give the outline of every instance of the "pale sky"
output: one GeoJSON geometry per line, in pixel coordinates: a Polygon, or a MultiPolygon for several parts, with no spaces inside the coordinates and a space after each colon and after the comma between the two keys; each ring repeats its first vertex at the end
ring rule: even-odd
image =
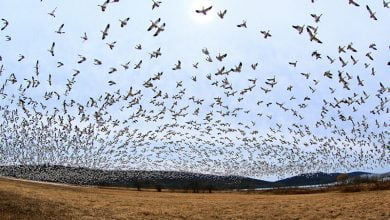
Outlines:
{"type": "MultiPolygon", "coordinates": [[[[5,69],[0,76],[2,85],[12,72],[19,80],[15,85],[6,84],[4,91],[8,96],[1,101],[1,106],[9,105],[11,109],[22,109],[13,104],[20,98],[19,85],[26,86],[25,78],[32,79],[35,62],[39,59],[40,73],[37,78],[41,83],[38,88],[27,89],[24,95],[47,105],[50,113],[54,112],[54,108],[60,109],[60,115],[70,115],[77,118],[72,124],[87,128],[87,123],[78,121],[77,107],[69,109],[67,114],[61,111],[63,101],[75,101],[85,106],[91,96],[96,99],[108,92],[113,94],[119,89],[124,96],[131,86],[135,90],[143,90],[139,105],[122,109],[131,99],[114,104],[106,109],[113,120],[117,119],[122,122],[118,127],[107,126],[114,132],[127,127],[126,133],[149,137],[159,126],[176,123],[170,115],[188,106],[185,117],[180,117],[175,121],[180,125],[188,125],[189,120],[201,123],[211,110],[214,114],[213,121],[203,125],[201,130],[211,126],[212,133],[205,134],[188,127],[172,129],[183,133],[173,134],[173,140],[182,140],[175,143],[168,143],[169,129],[157,133],[155,139],[144,141],[142,146],[127,145],[123,148],[117,148],[126,140],[111,134],[98,134],[106,142],[103,147],[97,143],[85,146],[85,152],[74,146],[42,150],[48,143],[36,143],[36,148],[18,145],[18,149],[27,151],[31,158],[17,159],[3,137],[0,142],[4,153],[0,163],[39,163],[36,157],[41,151],[51,155],[42,161],[80,166],[90,166],[91,158],[101,158],[94,166],[107,168],[175,170],[272,178],[278,175],[290,175],[302,172],[366,170],[376,172],[389,171],[390,163],[388,126],[389,122],[388,91],[381,95],[384,110],[379,114],[369,113],[382,102],[377,96],[380,81],[388,90],[390,22],[389,9],[384,7],[382,0],[358,1],[360,7],[349,5],[347,0],[317,0],[314,4],[309,0],[266,1],[262,0],[163,0],[159,7],[152,10],[152,1],[146,0],[126,1],[108,4],[105,13],[97,6],[105,1],[86,0],[44,1],[2,0],[0,4],[0,17],[9,21],[9,26],[0,33],[0,63],[5,69]],[[325,100],[329,103],[338,100],[363,96],[363,91],[370,96],[364,104],[342,105],[340,109],[327,106],[329,112],[323,120],[345,130],[345,135],[333,134],[331,129],[316,128],[325,100]],[[339,120],[339,114],[352,117],[355,123],[360,122],[366,117],[369,128],[359,140],[368,140],[366,135],[372,135],[369,145],[362,146],[346,141],[347,136],[352,138],[352,122],[339,120]],[[159,89],[170,96],[166,99],[156,98],[155,102],[163,102],[166,109],[165,118],[147,122],[142,116],[136,123],[123,122],[139,110],[140,106],[151,116],[162,110],[164,106],[156,106],[151,103],[159,89]],[[323,43],[311,42],[306,29],[301,35],[291,25],[301,25],[318,27],[317,36],[323,43]],[[153,37],[153,32],[146,31],[150,24],[159,18],[166,28],[157,37],[153,37]],[[243,62],[242,72],[222,76],[213,75],[224,65],[227,70],[234,67],[243,62]],[[302,137],[289,131],[293,124],[306,125],[310,128],[310,133],[302,137]],[[313,138],[334,137],[335,141],[330,150],[320,142],[306,146],[313,138]],[[230,128],[245,130],[247,134],[243,135],[238,132],[218,134],[221,123],[230,123],[230,128]],[[159,72],[164,72],[159,81],[153,81],[156,92],[144,87],[143,83],[159,72]],[[342,71],[345,78],[347,73],[353,77],[348,80],[350,90],[344,89],[338,78],[338,70],[342,71]],[[69,94],[64,96],[67,80],[72,78],[75,69],[80,71],[69,94]],[[225,93],[230,91],[220,87],[225,76],[237,94],[228,98],[225,93]],[[43,95],[49,91],[56,91],[62,95],[60,100],[44,100],[43,95]],[[268,94],[260,89],[271,87],[264,83],[275,76],[277,83],[268,94]],[[228,147],[215,140],[222,137],[229,137],[234,146],[228,147]],[[240,95],[240,91],[253,85],[248,79],[257,79],[256,85],[251,92],[240,95]],[[281,139],[271,144],[263,144],[269,134],[281,139]],[[229,109],[220,106],[210,107],[218,96],[229,109]],[[212,5],[212,9],[205,16],[194,11],[212,5]],[[151,59],[149,54],[161,47],[161,57],[151,59]],[[110,23],[107,39],[102,40],[101,31],[110,23]],[[202,53],[203,48],[208,48],[213,62],[206,61],[207,56],[202,53]],[[366,4],[376,13],[377,21],[371,19],[366,4]],[[180,90],[186,88],[182,100],[173,98],[180,90]],[[127,25],[121,29],[119,19],[131,18],[127,25]],[[359,163],[356,159],[360,151],[368,161],[359,163]],[[201,106],[188,99],[192,97],[205,100],[201,106]],[[294,137],[299,140],[296,153],[291,147],[294,137]],[[264,39],[260,31],[269,31],[273,37],[264,39]],[[226,53],[227,57],[221,62],[216,59],[216,55],[226,53]],[[54,58],[47,51],[56,42],[54,58]],[[315,50],[323,57],[317,60],[311,56],[315,50]],[[224,19],[218,18],[217,13],[227,9],[224,19]],[[180,70],[172,70],[179,59],[182,65],[180,70]],[[327,70],[333,73],[332,80],[323,75],[327,70]],[[231,114],[235,108],[242,108],[235,118],[231,114]],[[338,53],[338,46],[345,46],[346,53],[338,53]],[[322,15],[317,24],[311,14],[322,15]],[[86,61],[78,65],[79,55],[86,57],[86,61]],[[54,33],[64,23],[63,34],[54,33]],[[141,69],[132,69],[141,59],[142,63],[141,69]],[[296,110],[303,118],[295,117],[290,109],[296,110]],[[357,53],[346,49],[351,42],[357,53]],[[358,86],[357,75],[363,80],[364,86],[358,86]],[[179,102],[172,112],[168,110],[175,101],[179,102]],[[284,111],[275,102],[281,103],[290,110],[284,111]],[[245,20],[248,28],[236,27],[245,20]],[[121,65],[130,61],[128,70],[123,69],[121,65]],[[94,59],[102,60],[102,65],[94,65],[94,59]],[[257,139],[246,144],[244,137],[257,139]],[[339,57],[349,63],[343,68],[339,57]],[[50,73],[52,78],[52,86],[46,82],[50,73]],[[56,8],[55,18],[47,14],[56,8]],[[111,51],[107,43],[117,42],[111,51]],[[283,126],[275,134],[269,128],[278,130],[277,124],[283,126]],[[223,116],[217,111],[230,112],[229,116],[223,116]],[[85,32],[89,39],[84,42],[81,38],[85,32]],[[253,63],[259,63],[256,71],[251,68],[253,63]],[[112,74],[107,74],[113,66],[117,71],[112,74]],[[308,80],[300,73],[311,73],[308,80]],[[358,61],[356,65],[352,64],[351,55],[358,61]],[[134,49],[137,44],[142,44],[142,50],[134,49]],[[111,87],[107,82],[111,80],[117,83],[111,87]],[[201,141],[209,141],[216,146],[210,146],[201,141]],[[65,65],[57,69],[57,62],[61,62],[65,65]],[[200,107],[198,116],[191,114],[200,107]],[[298,61],[296,68],[288,63],[298,61]],[[331,65],[327,56],[336,60],[331,65]],[[292,92],[286,90],[289,85],[293,85],[292,92]],[[212,81],[206,78],[207,74],[212,74],[212,81]],[[299,104],[307,104],[307,108],[300,108],[299,104]],[[377,50],[368,47],[375,43],[377,50]],[[20,54],[26,57],[19,63],[20,54]],[[197,69],[193,68],[194,63],[200,63],[197,69]],[[180,80],[184,86],[176,88],[180,80]],[[194,76],[198,79],[195,83],[190,78],[194,76]],[[342,160],[354,165],[343,165],[342,160]],[[374,60],[365,55],[370,52],[374,60]],[[329,86],[336,90],[332,95],[329,86]],[[211,84],[218,80],[218,87],[211,84]],[[375,76],[371,75],[372,67],[375,71],[375,76]],[[7,36],[12,37],[11,41],[6,41],[7,36]],[[107,144],[117,139],[118,143],[107,144]],[[377,129],[376,120],[381,125],[377,129]]],[[[87,111],[92,117],[96,109],[87,111]]],[[[12,140],[16,141],[22,138],[13,136],[12,140]]]]}

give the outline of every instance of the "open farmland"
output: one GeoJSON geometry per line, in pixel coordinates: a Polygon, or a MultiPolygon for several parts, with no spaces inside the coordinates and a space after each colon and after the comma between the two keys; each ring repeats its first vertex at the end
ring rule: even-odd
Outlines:
{"type": "Polygon", "coordinates": [[[387,206],[390,202],[390,191],[381,191],[350,193],[332,192],[312,194],[292,195],[275,195],[267,193],[255,193],[251,194],[245,193],[196,193],[137,191],[132,189],[114,188],[83,187],[47,184],[5,179],[0,179],[0,219],[7,219],[335,219],[390,219],[390,211],[387,206]]]}

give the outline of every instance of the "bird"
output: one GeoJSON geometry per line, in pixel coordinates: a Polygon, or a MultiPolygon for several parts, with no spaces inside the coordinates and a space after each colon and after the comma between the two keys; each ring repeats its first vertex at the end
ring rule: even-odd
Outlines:
{"type": "Polygon", "coordinates": [[[235,72],[241,72],[243,64],[241,61],[238,65],[233,68],[232,67],[230,71],[235,72]]]}
{"type": "Polygon", "coordinates": [[[339,57],[339,61],[341,62],[342,66],[343,67],[347,66],[348,62],[349,61],[345,61],[341,58],[343,57],[339,57]]]}
{"type": "Polygon", "coordinates": [[[102,35],[102,40],[106,40],[105,39],[108,35],[108,31],[110,27],[110,23],[109,25],[108,23],[103,31],[101,31],[102,35]]]}
{"type": "Polygon", "coordinates": [[[371,18],[376,21],[377,20],[378,20],[375,14],[376,14],[376,13],[372,11],[368,5],[366,5],[366,9],[367,9],[370,15],[370,19],[371,18]]]}
{"type": "Polygon", "coordinates": [[[65,32],[61,30],[64,28],[64,24],[61,24],[59,28],[57,28],[59,29],[55,31],[55,33],[60,34],[64,34],[65,32]]]}
{"type": "Polygon", "coordinates": [[[318,15],[314,14],[311,14],[311,17],[313,17],[315,22],[318,23],[319,23],[322,16],[322,14],[318,15]]]}
{"type": "Polygon", "coordinates": [[[349,43],[351,44],[348,44],[347,49],[353,51],[351,52],[355,52],[356,54],[357,50],[353,47],[353,43],[349,43]]]}
{"type": "Polygon", "coordinates": [[[22,61],[25,57],[24,55],[20,54],[19,53],[19,57],[18,62],[22,61]]]}
{"type": "Polygon", "coordinates": [[[47,80],[50,87],[52,84],[52,76],[50,73],[48,76],[48,80],[47,80]]]}
{"type": "Polygon", "coordinates": [[[322,44],[322,41],[317,38],[316,34],[312,32],[310,28],[306,28],[307,31],[310,37],[310,41],[314,41],[320,44],[322,44]]]}
{"type": "Polygon", "coordinates": [[[117,72],[117,69],[115,67],[111,67],[108,73],[109,74],[114,74],[112,73],[117,72]]]}
{"type": "Polygon", "coordinates": [[[260,86],[261,90],[263,90],[266,95],[268,93],[271,92],[271,90],[266,88],[261,87],[260,86]]]}
{"type": "Polygon", "coordinates": [[[384,8],[389,8],[390,6],[390,1],[386,2],[387,1],[383,0],[383,4],[384,8]]]}
{"type": "Polygon", "coordinates": [[[109,47],[112,51],[113,49],[114,48],[116,43],[118,42],[116,41],[114,41],[110,43],[106,43],[109,47]]]}
{"type": "Polygon", "coordinates": [[[151,22],[151,24],[148,28],[147,31],[150,31],[155,28],[158,28],[158,25],[161,20],[161,18],[159,18],[155,21],[151,21],[153,20],[149,21],[151,22]]]}
{"type": "Polygon", "coordinates": [[[150,55],[151,60],[153,58],[157,58],[162,55],[161,50],[161,48],[156,49],[158,50],[151,52],[153,53],[149,53],[150,55]]]}
{"type": "Polygon", "coordinates": [[[220,11],[216,14],[219,16],[219,18],[224,19],[225,15],[227,14],[227,10],[226,9],[222,11],[220,11]]]}
{"type": "Polygon", "coordinates": [[[157,29],[153,36],[155,37],[159,35],[161,32],[165,30],[165,28],[166,24],[164,22],[161,26],[157,27],[157,29]]]}
{"type": "Polygon", "coordinates": [[[309,78],[311,74],[309,73],[301,73],[301,75],[303,75],[307,80],[309,78]]]}
{"type": "Polygon", "coordinates": [[[313,51],[311,55],[312,56],[316,58],[317,59],[322,59],[321,55],[322,54],[318,53],[317,49],[316,51],[313,51]]]}
{"type": "Polygon", "coordinates": [[[55,16],[56,18],[55,13],[57,9],[57,7],[50,12],[47,14],[55,18],[55,16]]]}
{"type": "Polygon", "coordinates": [[[140,60],[136,65],[135,63],[134,69],[140,69],[141,67],[142,62],[144,61],[140,60]]]}
{"type": "Polygon", "coordinates": [[[297,30],[299,34],[302,34],[305,29],[305,25],[300,26],[298,25],[293,25],[292,27],[297,30]]]}
{"type": "Polygon", "coordinates": [[[102,13],[103,12],[106,10],[107,6],[110,2],[110,0],[105,0],[103,4],[102,5],[98,5],[101,9],[102,13]]]}
{"type": "Polygon", "coordinates": [[[227,56],[226,52],[225,54],[220,55],[222,54],[218,54],[218,56],[216,56],[216,59],[221,62],[223,61],[223,59],[227,57],[227,56]]]}
{"type": "Polygon", "coordinates": [[[152,0],[152,4],[153,2],[152,6],[152,10],[154,10],[156,8],[160,7],[160,4],[163,2],[159,1],[152,0]]]}
{"type": "Polygon", "coordinates": [[[205,7],[203,5],[202,9],[198,9],[194,11],[197,13],[201,13],[199,14],[207,15],[208,11],[210,11],[211,10],[213,6],[205,7]]]}
{"type": "Polygon", "coordinates": [[[329,77],[327,78],[332,79],[333,75],[329,70],[327,71],[325,71],[323,75],[326,77],[329,77]]]}
{"type": "Polygon", "coordinates": [[[87,41],[88,39],[87,33],[85,31],[84,34],[82,37],[79,38],[83,39],[83,42],[87,41]]]}
{"type": "Polygon", "coordinates": [[[122,20],[119,19],[120,24],[121,28],[125,27],[128,23],[130,19],[130,17],[128,17],[122,20]]]}
{"type": "Polygon", "coordinates": [[[129,68],[130,61],[126,62],[125,64],[121,64],[121,66],[125,69],[123,70],[128,70],[129,68]]]}
{"type": "Polygon", "coordinates": [[[94,59],[94,65],[102,65],[102,61],[98,59],[94,59]]]}
{"type": "Polygon", "coordinates": [[[290,62],[288,63],[294,67],[296,67],[298,62],[299,61],[294,61],[296,62],[290,62]]]}
{"type": "Polygon", "coordinates": [[[195,69],[198,69],[199,65],[199,62],[195,63],[192,65],[195,69]]]}
{"type": "Polygon", "coordinates": [[[242,28],[247,28],[247,24],[245,20],[243,21],[242,22],[242,23],[237,25],[237,27],[241,28],[244,27],[242,28]]]}
{"type": "Polygon", "coordinates": [[[338,53],[346,53],[345,49],[345,45],[344,47],[339,46],[338,49],[338,53]]]}
{"type": "Polygon", "coordinates": [[[315,26],[309,25],[307,25],[307,29],[308,27],[311,31],[312,30],[313,33],[316,34],[318,33],[318,30],[319,26],[313,27],[315,26]]]}
{"type": "Polygon", "coordinates": [[[374,44],[370,44],[369,47],[370,49],[377,50],[376,44],[372,43],[374,44]]]}
{"type": "Polygon", "coordinates": [[[368,52],[368,54],[367,52],[365,56],[368,57],[372,62],[374,60],[372,56],[371,57],[371,52],[368,52]]]}
{"type": "Polygon", "coordinates": [[[9,26],[9,21],[3,18],[0,20],[2,20],[4,25],[3,26],[0,30],[3,31],[9,26]]]}
{"type": "Polygon", "coordinates": [[[333,64],[335,61],[335,59],[334,59],[329,56],[327,56],[327,57],[331,64],[333,64]]]}
{"type": "Polygon", "coordinates": [[[207,56],[211,55],[210,54],[207,48],[206,47],[202,49],[202,53],[207,56]]]}
{"type": "Polygon", "coordinates": [[[353,65],[356,65],[358,62],[357,58],[356,60],[352,55],[350,57],[353,63],[353,65]]]}
{"type": "Polygon", "coordinates": [[[353,0],[348,0],[349,2],[349,4],[351,4],[358,7],[361,6],[353,0]]]}
{"type": "Polygon", "coordinates": [[[80,60],[76,63],[80,64],[86,61],[88,59],[84,56],[80,55],[78,55],[80,58],[80,60]]]}
{"type": "Polygon", "coordinates": [[[251,68],[254,70],[256,70],[256,69],[258,65],[258,63],[253,63],[255,64],[251,64],[251,68]]]}
{"type": "Polygon", "coordinates": [[[271,33],[270,35],[270,30],[266,31],[260,31],[261,35],[262,33],[265,40],[266,39],[269,37],[272,37],[271,33]]]}
{"type": "Polygon", "coordinates": [[[54,52],[55,42],[53,42],[49,50],[47,51],[52,55],[50,56],[54,56],[54,52]]]}
{"type": "Polygon", "coordinates": [[[360,86],[364,86],[363,81],[363,79],[362,81],[358,75],[357,77],[359,87],[360,86]]]}
{"type": "Polygon", "coordinates": [[[177,70],[181,69],[181,61],[179,60],[178,60],[176,65],[175,63],[175,66],[171,69],[173,70],[177,70]]]}

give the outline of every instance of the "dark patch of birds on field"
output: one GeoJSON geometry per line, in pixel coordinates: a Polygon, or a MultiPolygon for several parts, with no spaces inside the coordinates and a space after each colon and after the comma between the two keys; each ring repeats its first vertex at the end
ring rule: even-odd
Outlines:
{"type": "MultiPolygon", "coordinates": [[[[166,72],[160,71],[145,79],[142,85],[129,85],[127,90],[98,91],[97,95],[80,101],[70,98],[81,72],[77,66],[89,62],[95,66],[101,66],[106,61],[79,54],[70,77],[62,82],[55,81],[58,74],[43,72],[37,59],[33,74],[15,72],[5,63],[0,63],[0,114],[0,164],[40,164],[47,163],[89,167],[114,168],[138,167],[148,169],[161,168],[165,169],[258,176],[274,174],[287,174],[321,170],[348,169],[388,165],[390,161],[388,121],[389,103],[387,82],[378,82],[375,90],[370,89],[367,84],[374,84],[377,74],[373,62],[378,49],[375,43],[358,49],[352,43],[339,46],[335,54],[323,54],[318,49],[311,54],[315,62],[327,63],[338,71],[327,70],[322,73],[299,72],[295,75],[302,78],[301,85],[291,85],[282,89],[279,82],[281,76],[276,74],[270,77],[259,74],[247,78],[247,85],[241,88],[233,83],[232,76],[240,73],[242,78],[247,66],[257,73],[262,65],[258,63],[248,64],[240,60],[233,66],[222,65],[216,72],[209,72],[206,77],[192,75],[189,81],[177,81],[173,87],[161,84],[170,80],[166,72]],[[211,99],[200,97],[189,88],[198,86],[202,88],[218,89],[223,95],[216,95],[211,99]],[[346,71],[352,65],[360,65],[365,68],[355,74],[346,71]],[[307,86],[308,94],[294,93],[294,87],[307,86]],[[284,120],[275,124],[274,119],[280,116],[293,118],[291,122],[284,120]],[[255,107],[240,105],[250,97],[257,97],[251,101],[255,107]],[[316,98],[317,91],[327,92],[323,101],[316,98]],[[306,118],[318,117],[313,124],[306,123],[306,118]],[[40,98],[32,92],[44,91],[40,98]],[[318,111],[307,111],[313,104],[318,111]],[[342,91],[342,95],[335,96],[335,91],[342,91]],[[267,98],[276,95],[272,101],[267,98]],[[263,124],[271,126],[262,129],[263,124]],[[354,90],[355,85],[362,90],[354,90]],[[355,58],[364,56],[365,60],[355,58]]],[[[298,34],[308,36],[307,43],[327,44],[325,40],[320,38],[320,23],[325,14],[310,14],[315,24],[291,25],[298,34]]],[[[217,62],[222,63],[229,55],[223,52],[214,54],[206,47],[199,50],[206,56],[203,62],[194,61],[192,66],[195,71],[202,65],[217,62]]],[[[141,69],[148,64],[142,59],[131,65],[130,61],[103,71],[108,75],[123,71],[141,69]]],[[[162,18],[152,20],[145,30],[156,38],[168,30],[162,18]]],[[[92,34],[106,41],[115,25],[101,23],[101,33],[83,33],[80,38],[87,44],[92,34]]],[[[13,24],[3,17],[0,35],[12,43],[12,38],[6,30],[13,24]]],[[[57,44],[61,43],[59,39],[50,43],[46,53],[56,59],[57,44]]],[[[212,6],[205,6],[192,12],[206,17],[215,10],[212,6]]],[[[64,36],[73,30],[62,23],[53,33],[64,36]]],[[[163,48],[159,46],[156,50],[149,52],[151,61],[163,56],[163,48]]],[[[107,0],[98,5],[103,14],[112,3],[120,3],[119,0],[107,0]]],[[[167,71],[179,71],[187,66],[178,59],[167,71]]],[[[272,42],[274,33],[269,30],[260,30],[261,37],[272,42]]],[[[117,27],[124,28],[133,19],[119,17],[117,27]]],[[[368,19],[379,20],[377,14],[367,5],[368,19]]],[[[292,68],[299,68],[300,60],[293,60],[285,63],[292,68]]],[[[123,83],[110,79],[106,82],[112,89],[123,83]]],[[[152,10],[157,10],[164,3],[152,0],[152,10]]],[[[229,15],[225,8],[216,13],[222,19],[229,15]]],[[[17,60],[20,64],[31,58],[20,54],[17,60]]],[[[62,9],[57,7],[47,14],[57,20],[56,11],[62,9]]],[[[117,41],[104,43],[112,50],[116,47],[117,41]]],[[[71,64],[58,60],[56,69],[71,64]]],[[[348,0],[351,6],[360,7],[358,1],[348,0]]],[[[246,19],[236,27],[248,28],[246,19]]],[[[141,53],[144,49],[141,43],[134,48],[141,53]]],[[[383,0],[383,8],[389,8],[389,3],[383,0]]]]}
{"type": "Polygon", "coordinates": [[[211,190],[232,189],[251,189],[263,187],[272,187],[274,183],[265,181],[236,176],[220,176],[186,172],[168,171],[148,171],[136,170],[132,171],[112,170],[100,170],[75,167],[55,166],[43,164],[45,165],[30,166],[0,167],[0,175],[22,179],[77,185],[127,187],[139,188],[170,189],[197,190],[207,190],[211,192],[211,190]]]}

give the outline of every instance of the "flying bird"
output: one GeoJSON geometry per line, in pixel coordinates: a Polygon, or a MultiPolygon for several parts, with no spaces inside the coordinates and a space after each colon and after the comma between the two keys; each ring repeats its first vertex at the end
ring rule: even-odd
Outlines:
{"type": "Polygon", "coordinates": [[[271,33],[270,35],[270,30],[266,31],[260,31],[261,35],[262,33],[265,40],[266,39],[269,37],[272,37],[271,33]]]}
{"type": "Polygon", "coordinates": [[[210,11],[211,10],[213,6],[210,6],[206,8],[204,7],[202,7],[202,9],[195,10],[196,13],[201,13],[199,14],[207,15],[208,11],[210,11]]]}
{"type": "Polygon", "coordinates": [[[125,27],[130,19],[130,17],[128,17],[123,20],[121,20],[119,19],[120,24],[121,28],[125,27]]]}
{"type": "Polygon", "coordinates": [[[320,44],[322,44],[322,41],[317,37],[315,33],[312,32],[310,28],[306,28],[307,31],[310,37],[310,41],[314,41],[320,44]]]}
{"type": "Polygon", "coordinates": [[[376,16],[375,15],[376,13],[372,11],[368,5],[366,5],[366,9],[367,9],[370,15],[370,19],[371,18],[374,20],[378,20],[376,16]]]}
{"type": "Polygon", "coordinates": [[[222,20],[224,18],[227,12],[226,8],[225,10],[221,11],[220,10],[217,14],[222,20]]]}
{"type": "Polygon", "coordinates": [[[48,13],[48,15],[49,15],[55,18],[55,16],[56,18],[55,13],[57,9],[57,6],[55,9],[48,13]]]}
{"type": "Polygon", "coordinates": [[[98,5],[101,9],[102,12],[105,12],[106,9],[108,4],[110,3],[110,0],[105,0],[103,4],[102,5],[98,5]]]}
{"type": "Polygon", "coordinates": [[[8,20],[7,20],[3,18],[0,20],[2,20],[4,25],[0,30],[3,31],[7,28],[9,24],[8,20]]]}
{"type": "Polygon", "coordinates": [[[62,31],[64,27],[64,24],[60,25],[60,27],[58,28],[59,29],[54,32],[58,34],[63,34],[66,32],[62,31]]]}
{"type": "Polygon", "coordinates": [[[147,31],[150,31],[155,28],[158,28],[158,25],[161,20],[161,18],[159,18],[155,21],[151,21],[153,20],[149,21],[151,22],[151,24],[148,28],[147,31]]]}
{"type": "Polygon", "coordinates": [[[237,27],[241,28],[244,27],[242,28],[247,28],[247,22],[244,20],[243,22],[237,25],[237,27]]]}
{"type": "Polygon", "coordinates": [[[160,7],[160,4],[163,2],[159,1],[152,0],[152,4],[153,2],[152,6],[152,10],[154,10],[156,8],[160,7]]]}
{"type": "Polygon", "coordinates": [[[110,27],[110,23],[109,25],[108,23],[103,31],[101,31],[102,35],[102,40],[104,40],[108,35],[108,31],[110,27]]]}
{"type": "Polygon", "coordinates": [[[165,30],[165,28],[166,24],[164,22],[161,26],[157,27],[157,29],[153,36],[155,37],[159,35],[161,32],[165,30]]]}
{"type": "Polygon", "coordinates": [[[84,34],[82,37],[79,38],[83,39],[83,42],[87,41],[88,39],[87,33],[85,31],[84,34]]]}
{"type": "Polygon", "coordinates": [[[384,8],[389,8],[390,6],[390,1],[386,2],[387,1],[383,0],[383,4],[384,8]]]}
{"type": "Polygon", "coordinates": [[[305,25],[300,26],[298,25],[293,25],[292,27],[297,30],[299,34],[302,34],[305,29],[305,25]]]}
{"type": "Polygon", "coordinates": [[[143,61],[141,59],[136,65],[135,63],[134,69],[141,69],[141,65],[143,61]]]}
{"type": "Polygon", "coordinates": [[[361,6],[353,0],[348,0],[349,2],[349,4],[351,4],[358,7],[361,6]]]}
{"type": "Polygon", "coordinates": [[[313,17],[315,22],[318,23],[319,23],[322,16],[322,14],[318,15],[314,14],[311,14],[311,17],[313,17]]]}
{"type": "Polygon", "coordinates": [[[48,48],[48,52],[53,56],[54,56],[54,52],[55,42],[53,42],[50,48],[49,50],[48,48]]]}

